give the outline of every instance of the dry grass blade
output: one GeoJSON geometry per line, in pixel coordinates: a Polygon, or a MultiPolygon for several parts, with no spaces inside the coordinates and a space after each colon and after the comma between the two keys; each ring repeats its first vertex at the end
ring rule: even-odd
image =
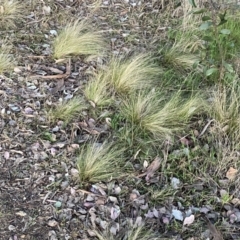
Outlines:
{"type": "Polygon", "coordinates": [[[71,22],[64,27],[53,43],[54,52],[53,54],[55,59],[63,58],[72,55],[90,55],[97,56],[101,55],[104,50],[105,45],[103,40],[100,34],[93,30],[92,30],[90,25],[86,21],[82,21],[76,20],[75,22],[71,22]]]}
{"type": "Polygon", "coordinates": [[[115,91],[119,94],[124,94],[137,89],[148,86],[152,83],[153,80],[156,80],[161,72],[160,67],[156,66],[152,61],[149,55],[144,54],[140,54],[128,60],[124,60],[117,57],[113,57],[110,62],[103,76],[103,81],[109,83],[114,87],[115,91]]]}
{"type": "Polygon", "coordinates": [[[85,108],[86,110],[86,105],[83,99],[78,97],[76,97],[66,102],[64,102],[60,104],[55,108],[51,109],[47,112],[48,119],[50,122],[54,122],[58,120],[63,120],[66,125],[69,121],[71,121],[74,117],[78,117],[85,108]]]}
{"type": "Polygon", "coordinates": [[[101,144],[95,143],[91,145],[85,146],[81,151],[77,159],[77,165],[79,172],[79,176],[80,182],[86,182],[84,181],[90,182],[107,181],[118,176],[119,176],[120,170],[121,156],[125,149],[117,149],[110,144],[106,143],[101,144]]]}
{"type": "Polygon", "coordinates": [[[4,0],[0,1],[0,26],[3,28],[11,28],[15,27],[15,22],[23,17],[22,12],[23,14],[23,3],[18,2],[18,1],[7,0],[4,0]]]}
{"type": "Polygon", "coordinates": [[[219,230],[218,231],[214,224],[213,225],[207,217],[204,217],[204,218],[207,223],[209,229],[212,235],[214,240],[224,240],[223,236],[219,230]]]}

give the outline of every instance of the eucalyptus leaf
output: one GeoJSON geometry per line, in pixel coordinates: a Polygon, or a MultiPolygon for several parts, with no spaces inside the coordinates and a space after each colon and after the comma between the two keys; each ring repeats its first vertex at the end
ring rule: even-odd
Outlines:
{"type": "Polygon", "coordinates": [[[189,0],[189,2],[193,7],[197,7],[197,6],[194,0],[189,0]]]}
{"type": "Polygon", "coordinates": [[[210,42],[214,40],[211,36],[205,35],[202,39],[205,41],[210,42]]]}
{"type": "Polygon", "coordinates": [[[228,35],[232,32],[228,29],[222,29],[220,32],[220,33],[226,35],[228,35]]]}
{"type": "Polygon", "coordinates": [[[177,220],[183,221],[183,216],[182,212],[176,209],[173,209],[172,212],[173,217],[177,220]]]}
{"type": "Polygon", "coordinates": [[[199,14],[203,13],[207,11],[206,9],[199,9],[194,11],[193,10],[193,14],[199,14]]]}
{"type": "Polygon", "coordinates": [[[228,21],[225,19],[224,19],[222,20],[221,21],[218,25],[218,26],[222,25],[228,21]]]}
{"type": "Polygon", "coordinates": [[[216,68],[211,68],[206,71],[206,76],[208,76],[212,75],[212,74],[217,72],[219,70],[216,68]]]}
{"type": "Polygon", "coordinates": [[[208,21],[203,23],[202,23],[200,27],[198,28],[201,30],[207,30],[212,24],[213,23],[208,21]]]}
{"type": "Polygon", "coordinates": [[[55,204],[56,209],[57,208],[60,208],[62,205],[63,204],[59,201],[58,200],[55,204]]]}
{"type": "Polygon", "coordinates": [[[234,71],[233,66],[231,64],[225,63],[224,64],[225,69],[230,73],[233,73],[234,71]]]}
{"type": "Polygon", "coordinates": [[[207,16],[203,16],[202,19],[202,21],[206,21],[211,20],[211,17],[207,16]]]}

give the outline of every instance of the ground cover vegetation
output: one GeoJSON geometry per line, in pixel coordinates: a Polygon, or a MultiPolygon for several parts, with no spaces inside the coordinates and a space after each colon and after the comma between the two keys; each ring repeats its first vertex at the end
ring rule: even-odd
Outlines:
{"type": "Polygon", "coordinates": [[[239,78],[240,20],[239,3],[227,1],[175,0],[163,1],[98,1],[94,0],[80,1],[12,1],[0,0],[0,18],[1,38],[0,61],[1,126],[0,147],[0,239],[97,239],[101,240],[120,239],[128,240],[151,239],[239,239],[240,225],[240,183],[239,179],[240,155],[240,95],[239,78]]]}

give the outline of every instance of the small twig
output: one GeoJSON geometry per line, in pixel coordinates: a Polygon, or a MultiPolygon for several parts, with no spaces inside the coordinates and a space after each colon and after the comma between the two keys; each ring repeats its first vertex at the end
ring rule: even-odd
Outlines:
{"type": "Polygon", "coordinates": [[[33,56],[29,55],[28,58],[37,59],[45,60],[43,59],[47,57],[48,56],[41,55],[37,56],[35,55],[33,56]]]}
{"type": "Polygon", "coordinates": [[[222,233],[216,228],[214,224],[212,224],[210,220],[205,216],[204,217],[204,218],[207,223],[209,229],[212,235],[214,240],[224,240],[222,233]]]}
{"type": "Polygon", "coordinates": [[[202,136],[206,131],[210,124],[214,121],[216,120],[214,119],[213,119],[209,121],[203,129],[202,131],[198,137],[198,138],[202,136]]]}
{"type": "Polygon", "coordinates": [[[69,61],[67,65],[66,66],[66,73],[62,74],[52,75],[48,75],[44,76],[40,75],[35,75],[31,77],[38,77],[44,79],[58,79],[67,78],[71,73],[71,59],[69,59],[69,61]]]}
{"type": "Polygon", "coordinates": [[[106,197],[106,196],[94,193],[81,189],[77,189],[79,190],[76,190],[76,192],[81,192],[87,194],[89,194],[100,197],[106,197]]]}

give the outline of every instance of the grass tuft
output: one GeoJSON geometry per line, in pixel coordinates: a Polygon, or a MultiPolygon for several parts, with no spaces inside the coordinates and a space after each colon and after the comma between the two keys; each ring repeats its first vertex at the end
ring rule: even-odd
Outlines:
{"type": "Polygon", "coordinates": [[[0,52],[0,73],[2,73],[7,70],[9,70],[13,68],[13,64],[12,60],[13,61],[12,57],[8,54],[0,52]]]}
{"type": "Polygon", "coordinates": [[[138,93],[132,96],[128,99],[124,101],[120,109],[120,113],[127,119],[127,121],[139,127],[146,132],[150,133],[154,136],[158,138],[166,137],[173,134],[175,132],[182,130],[192,117],[194,115],[200,113],[203,109],[203,99],[197,94],[186,99],[182,98],[179,91],[166,102],[164,98],[160,98],[152,92],[147,94],[143,93],[138,93]]]}
{"type": "MultiPolygon", "coordinates": [[[[164,57],[164,64],[170,65],[172,67],[176,70],[181,71],[179,72],[185,71],[189,71],[193,70],[194,65],[198,64],[200,62],[200,58],[196,53],[199,49],[203,47],[202,42],[196,38],[191,37],[191,39],[188,34],[186,34],[181,36],[179,40],[177,38],[174,43],[170,48],[164,49],[163,53],[164,57]]],[[[162,51],[161,49],[160,52],[162,51]]]]}
{"type": "Polygon", "coordinates": [[[55,122],[58,120],[62,120],[66,124],[74,118],[79,116],[84,109],[86,109],[86,104],[83,99],[79,97],[76,97],[66,102],[61,103],[54,108],[49,110],[47,113],[48,119],[51,122],[55,122]]]}
{"type": "Polygon", "coordinates": [[[79,176],[80,182],[92,182],[107,181],[120,175],[120,166],[121,156],[125,150],[111,146],[113,145],[106,143],[100,144],[96,143],[83,147],[77,159],[77,165],[79,172],[79,176]]]}
{"type": "Polygon", "coordinates": [[[2,73],[8,70],[13,69],[14,63],[13,59],[11,55],[9,53],[11,49],[11,48],[6,42],[2,42],[2,45],[0,49],[0,73],[2,73]]]}
{"type": "Polygon", "coordinates": [[[105,81],[104,80],[103,73],[98,73],[96,76],[91,78],[88,82],[84,89],[84,93],[87,99],[92,102],[97,106],[103,107],[104,106],[109,106],[112,102],[113,100],[111,96],[110,97],[110,92],[108,91],[109,87],[109,84],[105,81]]]}
{"type": "Polygon", "coordinates": [[[113,57],[103,75],[102,73],[103,82],[110,83],[110,84],[118,94],[123,94],[127,93],[132,92],[143,87],[149,86],[154,80],[156,80],[161,72],[160,67],[154,64],[151,57],[145,54],[140,54],[136,56],[127,60],[121,59],[118,57],[113,57]]]}
{"type": "Polygon", "coordinates": [[[218,129],[220,129],[224,132],[228,134],[230,138],[235,138],[235,140],[239,140],[240,138],[239,132],[240,120],[240,88],[237,81],[235,80],[232,85],[231,87],[219,87],[219,89],[218,90],[214,90],[211,94],[212,95],[211,100],[211,112],[212,116],[216,121],[217,126],[218,124],[218,129]]]}
{"type": "Polygon", "coordinates": [[[114,236],[108,229],[108,232],[104,231],[106,232],[94,231],[94,232],[99,240],[111,240],[118,239],[135,240],[155,240],[160,239],[155,236],[155,235],[151,230],[147,230],[143,227],[144,223],[138,224],[141,226],[139,226],[136,224],[129,223],[131,229],[124,231],[123,236],[114,236]]]}
{"type": "Polygon", "coordinates": [[[19,1],[7,0],[4,0],[0,1],[0,27],[5,29],[12,28],[16,26],[15,24],[17,20],[21,19],[23,16],[22,14],[23,10],[22,3],[18,2],[19,1]]]}
{"type": "Polygon", "coordinates": [[[92,29],[90,25],[86,21],[82,21],[76,20],[77,21],[71,22],[64,27],[53,43],[54,52],[53,54],[55,59],[63,58],[72,55],[88,55],[99,56],[104,50],[105,45],[103,40],[100,34],[92,29]]]}

